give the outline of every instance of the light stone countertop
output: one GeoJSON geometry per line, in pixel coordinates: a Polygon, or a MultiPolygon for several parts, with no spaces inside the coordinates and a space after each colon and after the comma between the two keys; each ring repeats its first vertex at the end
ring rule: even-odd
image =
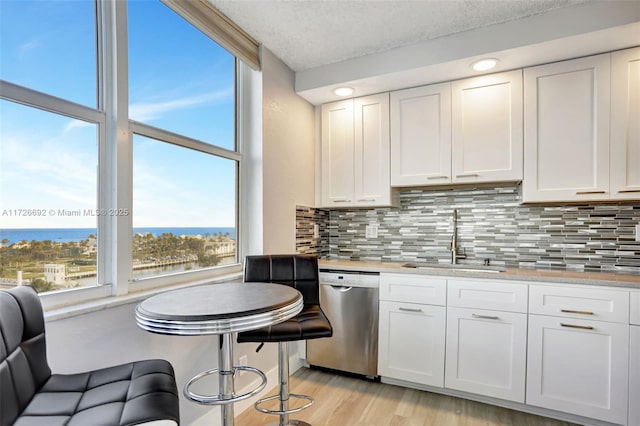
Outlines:
{"type": "Polygon", "coordinates": [[[640,290],[640,274],[630,274],[603,272],[586,272],[563,270],[516,268],[508,268],[503,272],[491,272],[452,270],[444,268],[424,269],[411,268],[402,266],[405,262],[380,262],[319,259],[319,269],[334,269],[348,271],[378,272],[416,274],[434,276],[443,276],[461,278],[477,278],[501,280],[509,280],[535,282],[576,284],[583,285],[593,285],[630,288],[640,290]]]}

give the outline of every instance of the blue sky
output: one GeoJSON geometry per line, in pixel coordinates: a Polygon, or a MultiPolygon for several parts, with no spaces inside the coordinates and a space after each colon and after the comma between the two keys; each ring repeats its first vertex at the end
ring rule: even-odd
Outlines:
{"type": "MultiPolygon", "coordinates": [[[[234,58],[157,0],[133,0],[128,5],[129,27],[129,114],[132,119],[230,149],[234,140],[234,58]]],[[[97,126],[69,118],[0,100],[0,215],[7,210],[25,209],[68,210],[96,208],[97,126]]],[[[0,78],[91,107],[96,106],[96,52],[94,6],[92,0],[0,0],[0,78]]],[[[134,140],[134,226],[235,226],[235,168],[233,162],[137,136],[134,140]]],[[[36,217],[1,215],[0,228],[94,227],[95,217],[64,217],[57,215],[36,217]]]]}

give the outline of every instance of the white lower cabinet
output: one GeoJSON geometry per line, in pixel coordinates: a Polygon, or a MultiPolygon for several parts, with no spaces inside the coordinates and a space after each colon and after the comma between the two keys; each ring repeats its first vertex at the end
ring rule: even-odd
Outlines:
{"type": "Polygon", "coordinates": [[[630,381],[629,386],[629,418],[628,425],[631,426],[640,425],[640,325],[634,325],[630,327],[630,354],[629,377],[630,381]]]}
{"type": "Polygon", "coordinates": [[[524,403],[525,399],[526,343],[527,315],[523,313],[492,311],[479,309],[457,308],[447,307],[446,360],[445,387],[458,390],[524,403]]]}
{"type": "Polygon", "coordinates": [[[419,388],[426,386],[435,392],[468,394],[471,399],[476,395],[517,409],[519,403],[524,411],[533,410],[537,413],[572,420],[590,419],[583,424],[608,424],[640,426],[640,291],[601,286],[525,282],[389,273],[382,273],[380,281],[378,371],[382,378],[419,388]]]}
{"type": "Polygon", "coordinates": [[[630,325],[629,380],[629,418],[628,425],[633,426],[640,425],[640,292],[630,292],[630,325]]]}
{"type": "Polygon", "coordinates": [[[446,309],[444,306],[435,306],[400,302],[380,301],[379,332],[378,372],[381,376],[396,379],[438,387],[442,387],[444,383],[444,364],[446,309]]]}
{"type": "Polygon", "coordinates": [[[526,403],[532,405],[623,425],[627,425],[627,412],[629,357],[629,324],[537,315],[529,315],[529,335],[527,375],[526,403]]]}

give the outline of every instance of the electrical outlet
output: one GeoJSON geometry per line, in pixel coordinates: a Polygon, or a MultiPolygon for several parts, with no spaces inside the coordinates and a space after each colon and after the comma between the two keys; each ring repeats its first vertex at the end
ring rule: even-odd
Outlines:
{"type": "Polygon", "coordinates": [[[319,238],[319,224],[315,223],[317,224],[313,224],[313,238],[319,238]]]}
{"type": "Polygon", "coordinates": [[[635,226],[635,241],[636,241],[640,242],[640,224],[639,224],[635,226]]]}
{"type": "MultiPolygon", "coordinates": [[[[239,358],[239,365],[242,366],[247,366],[248,362],[247,355],[244,355],[239,358]]],[[[244,375],[246,371],[244,370],[238,370],[239,372],[239,376],[243,376],[244,375]]]]}
{"type": "Polygon", "coordinates": [[[377,238],[378,236],[378,224],[371,224],[366,226],[365,231],[365,237],[368,238],[377,238]]]}

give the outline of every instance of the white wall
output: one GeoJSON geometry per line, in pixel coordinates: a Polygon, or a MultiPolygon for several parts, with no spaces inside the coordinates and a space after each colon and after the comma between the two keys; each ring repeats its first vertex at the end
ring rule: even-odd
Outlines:
{"type": "Polygon", "coordinates": [[[263,75],[263,205],[264,253],[274,254],[283,253],[293,253],[295,249],[295,205],[313,206],[315,202],[315,116],[313,106],[296,94],[294,89],[295,75],[288,67],[264,47],[262,53],[263,75]]]}

